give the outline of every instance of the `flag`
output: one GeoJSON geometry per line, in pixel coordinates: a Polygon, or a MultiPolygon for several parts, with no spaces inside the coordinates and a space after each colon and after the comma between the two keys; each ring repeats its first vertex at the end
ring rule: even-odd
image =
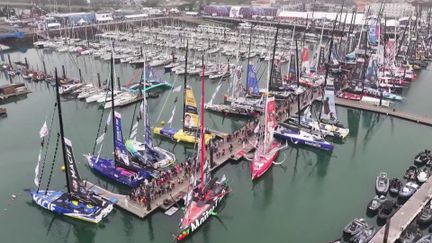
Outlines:
{"type": "Polygon", "coordinates": [[[177,86],[177,87],[173,89],[173,92],[180,92],[181,90],[181,85],[177,86]]]}
{"type": "Polygon", "coordinates": [[[41,128],[39,134],[41,139],[42,138],[43,138],[48,135],[48,128],[46,122],[46,120],[41,128]]]}

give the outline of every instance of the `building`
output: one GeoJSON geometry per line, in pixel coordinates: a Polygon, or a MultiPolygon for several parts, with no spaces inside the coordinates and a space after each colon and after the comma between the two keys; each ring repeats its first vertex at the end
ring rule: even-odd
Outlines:
{"type": "Polygon", "coordinates": [[[75,13],[62,13],[50,14],[50,17],[52,17],[59,23],[64,26],[74,26],[79,25],[96,23],[96,14],[93,12],[79,12],[75,13]]]}
{"type": "MultiPolygon", "coordinates": [[[[384,6],[383,16],[390,18],[397,18],[409,16],[412,14],[414,15],[415,13],[415,7],[412,5],[408,3],[404,2],[401,2],[397,3],[386,3],[384,6]]],[[[381,3],[377,2],[378,3],[372,3],[367,6],[366,9],[369,8],[369,15],[378,15],[381,7],[381,3]]]]}
{"type": "Polygon", "coordinates": [[[96,22],[99,23],[104,23],[108,22],[113,21],[112,13],[96,13],[96,22]]]}

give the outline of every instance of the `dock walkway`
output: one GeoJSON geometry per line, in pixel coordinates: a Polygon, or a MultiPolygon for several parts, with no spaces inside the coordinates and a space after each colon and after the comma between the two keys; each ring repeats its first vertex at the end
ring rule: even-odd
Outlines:
{"type": "MultiPolygon", "coordinates": [[[[109,200],[116,199],[116,206],[125,210],[141,218],[145,217],[157,209],[167,210],[183,198],[189,190],[189,178],[183,178],[182,183],[176,185],[174,189],[170,192],[166,193],[151,201],[151,207],[147,211],[147,207],[136,202],[130,199],[128,195],[118,194],[112,192],[88,181],[86,181],[86,187],[105,198],[109,200]],[[166,201],[170,201],[167,206],[166,201]]],[[[256,141],[254,136],[250,137],[246,137],[246,132],[242,133],[240,132],[252,129],[244,127],[236,131],[240,136],[233,136],[229,141],[224,139],[217,147],[220,156],[213,155],[212,171],[219,168],[230,160],[239,160],[244,157],[254,149],[253,145],[256,141]],[[230,145],[232,149],[230,153],[230,145]],[[222,154],[221,151],[225,151],[222,154]]],[[[297,100],[288,104],[277,105],[278,121],[284,121],[290,116],[298,112],[297,101],[297,100]]],[[[306,102],[304,99],[301,103],[301,109],[308,105],[317,98],[317,93],[313,93],[306,102]]],[[[173,181],[177,181],[177,177],[173,177],[173,181]]]]}
{"type": "Polygon", "coordinates": [[[406,120],[425,125],[430,126],[432,126],[432,117],[425,116],[407,113],[405,112],[394,110],[396,109],[382,107],[369,104],[357,101],[348,100],[339,98],[335,98],[335,104],[339,106],[364,110],[378,113],[398,118],[406,120]]]}
{"type": "MultiPolygon", "coordinates": [[[[387,243],[393,243],[399,238],[401,234],[407,227],[416,217],[424,207],[430,200],[432,196],[432,177],[429,178],[409,200],[391,217],[390,221],[390,225],[388,233],[387,243]]],[[[385,232],[386,226],[383,226],[375,235],[370,242],[373,243],[380,243],[384,242],[385,232]]]]}

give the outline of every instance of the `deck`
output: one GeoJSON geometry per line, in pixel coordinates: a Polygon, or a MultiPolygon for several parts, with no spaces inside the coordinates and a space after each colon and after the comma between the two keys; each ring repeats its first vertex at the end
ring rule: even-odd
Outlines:
{"type": "MultiPolygon", "coordinates": [[[[432,177],[429,178],[419,189],[391,218],[390,223],[388,234],[387,243],[393,243],[399,238],[401,234],[406,228],[416,217],[419,213],[430,200],[432,197],[432,177]]],[[[372,243],[380,243],[384,242],[385,234],[385,226],[383,226],[370,241],[372,243]]]]}
{"type": "MultiPolygon", "coordinates": [[[[145,217],[153,212],[157,209],[167,210],[183,198],[189,190],[189,178],[185,178],[182,184],[177,184],[175,188],[171,192],[164,194],[151,202],[151,207],[147,211],[147,207],[129,199],[129,196],[121,194],[117,194],[92,183],[86,180],[86,187],[105,198],[109,200],[113,199],[117,199],[116,206],[129,212],[141,218],[145,217]],[[168,205],[163,203],[169,201],[168,205]]],[[[225,139],[217,148],[219,152],[225,150],[226,153],[220,155],[219,157],[213,156],[213,162],[211,170],[213,171],[219,168],[229,161],[241,159],[255,148],[251,145],[255,142],[255,138],[248,138],[248,142],[240,142],[240,136],[237,137],[233,137],[228,143],[225,139]],[[232,151],[230,154],[229,149],[230,145],[232,145],[232,151]]],[[[286,106],[282,105],[277,105],[277,112],[280,112],[279,121],[284,121],[291,115],[296,113],[298,108],[296,99],[294,102],[286,106]],[[289,108],[289,115],[285,110],[289,108]]],[[[308,101],[302,101],[301,110],[307,105],[317,98],[317,94],[315,92],[308,101]]],[[[247,129],[243,126],[239,131],[247,129]]],[[[174,181],[177,181],[177,178],[173,178],[174,181]]]]}
{"type": "Polygon", "coordinates": [[[8,99],[11,98],[23,95],[27,95],[27,94],[31,93],[31,91],[27,89],[25,90],[16,92],[9,94],[0,94],[0,101],[3,101],[8,99]]]}
{"type": "Polygon", "coordinates": [[[425,125],[430,126],[432,126],[432,117],[425,116],[421,115],[412,114],[400,111],[394,110],[396,109],[382,107],[368,104],[357,101],[348,100],[339,98],[335,98],[335,101],[336,105],[351,108],[359,109],[378,113],[406,120],[425,125]]]}

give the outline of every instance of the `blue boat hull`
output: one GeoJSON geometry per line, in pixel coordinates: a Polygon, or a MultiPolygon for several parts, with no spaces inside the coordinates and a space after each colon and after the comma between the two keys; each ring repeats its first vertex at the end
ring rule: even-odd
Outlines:
{"type": "Polygon", "coordinates": [[[119,167],[114,165],[113,159],[109,159],[99,158],[97,161],[97,156],[92,156],[87,160],[89,160],[89,164],[93,171],[109,179],[132,188],[138,187],[144,180],[150,178],[151,174],[147,170],[140,168],[135,168],[134,171],[119,167]]]}
{"type": "Polygon", "coordinates": [[[299,138],[295,136],[293,136],[294,132],[286,132],[282,131],[280,132],[276,132],[274,133],[274,137],[281,140],[286,140],[290,141],[295,144],[299,144],[314,147],[322,150],[329,151],[333,151],[334,146],[330,143],[323,141],[324,142],[319,141],[307,140],[299,138]]]}
{"type": "Polygon", "coordinates": [[[113,210],[113,204],[111,203],[103,207],[91,205],[78,200],[73,199],[71,200],[68,193],[60,191],[31,190],[30,192],[32,199],[37,205],[54,213],[74,218],[93,223],[98,223],[113,210]]]}

